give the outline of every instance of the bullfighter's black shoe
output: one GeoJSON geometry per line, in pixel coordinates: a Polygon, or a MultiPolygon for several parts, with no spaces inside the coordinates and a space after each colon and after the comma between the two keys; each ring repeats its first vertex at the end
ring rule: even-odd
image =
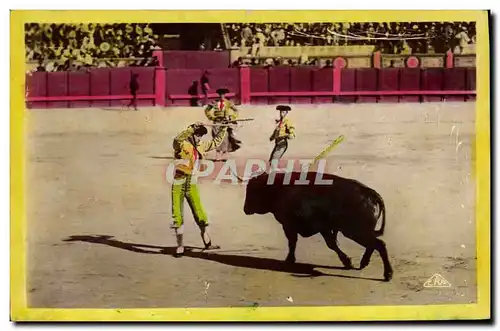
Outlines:
{"type": "Polygon", "coordinates": [[[200,227],[201,232],[201,236],[204,244],[204,250],[207,250],[220,249],[220,246],[212,244],[211,239],[207,231],[207,227],[205,226],[201,226],[203,227],[200,227]]]}

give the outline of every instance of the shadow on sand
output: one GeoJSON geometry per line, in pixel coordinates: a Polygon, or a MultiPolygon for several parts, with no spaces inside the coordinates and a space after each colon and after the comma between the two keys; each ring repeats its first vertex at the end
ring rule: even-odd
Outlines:
{"type": "MultiPolygon", "coordinates": [[[[316,265],[305,263],[296,263],[292,265],[287,265],[284,261],[268,258],[251,256],[224,254],[217,254],[215,250],[208,251],[204,250],[200,247],[185,246],[185,251],[184,258],[190,258],[201,259],[220,263],[235,267],[291,273],[295,277],[307,277],[328,276],[344,278],[359,279],[378,281],[383,281],[383,279],[369,278],[335,274],[327,274],[313,269],[318,268],[328,269],[345,270],[345,267],[336,267],[332,266],[316,265]]],[[[113,239],[113,236],[105,235],[75,235],[63,240],[65,242],[83,242],[101,244],[138,253],[149,254],[168,255],[173,256],[175,252],[175,247],[166,247],[142,244],[128,243],[113,239]]]]}

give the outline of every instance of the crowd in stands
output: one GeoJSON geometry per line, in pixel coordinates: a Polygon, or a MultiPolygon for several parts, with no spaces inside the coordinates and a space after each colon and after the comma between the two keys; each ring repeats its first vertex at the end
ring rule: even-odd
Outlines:
{"type": "Polygon", "coordinates": [[[320,58],[314,58],[302,57],[298,59],[294,58],[284,58],[280,57],[274,58],[268,58],[246,57],[240,57],[229,66],[235,68],[247,66],[259,66],[263,67],[284,66],[296,67],[297,66],[313,66],[325,68],[332,68],[333,64],[332,60],[328,59],[320,58]]]}
{"type": "MultiPolygon", "coordinates": [[[[467,45],[476,43],[475,22],[373,22],[371,23],[274,23],[254,24],[232,23],[223,25],[231,49],[250,47],[249,58],[241,59],[232,65],[307,65],[330,66],[328,61],[320,58],[290,59],[263,59],[258,56],[259,49],[266,46],[320,46],[371,45],[385,54],[403,54],[446,53],[449,49],[459,54],[467,45]]],[[[34,23],[25,25],[26,62],[37,71],[51,71],[74,70],[91,67],[155,66],[158,60],[152,56],[153,50],[162,48],[167,34],[157,35],[163,25],[137,24],[96,24],[92,23],[72,24],[40,24],[34,23]]],[[[223,32],[209,44],[201,43],[198,49],[220,51],[226,49],[227,41],[221,43],[223,32]]],[[[195,26],[190,29],[194,32],[188,40],[204,33],[204,27],[195,26]]]]}
{"type": "Polygon", "coordinates": [[[242,24],[238,23],[226,24],[225,28],[228,32],[232,48],[248,47],[281,46],[330,46],[353,45],[374,45],[379,50],[387,54],[416,53],[444,53],[450,49],[457,53],[468,44],[475,43],[475,22],[373,22],[371,23],[282,23],[242,24]]]}
{"type": "Polygon", "coordinates": [[[152,57],[152,51],[158,47],[157,42],[159,38],[147,24],[38,24],[25,24],[25,35],[26,61],[35,65],[35,69],[39,71],[58,71],[76,69],[88,67],[100,67],[143,66],[156,65],[156,59],[152,57]]]}

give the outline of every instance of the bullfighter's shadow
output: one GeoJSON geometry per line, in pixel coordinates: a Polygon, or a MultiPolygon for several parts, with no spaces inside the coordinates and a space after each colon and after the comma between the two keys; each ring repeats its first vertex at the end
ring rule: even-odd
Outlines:
{"type": "MultiPolygon", "coordinates": [[[[231,266],[238,267],[291,273],[294,277],[306,277],[329,276],[344,278],[359,279],[378,281],[383,281],[383,279],[370,278],[335,274],[327,274],[314,269],[316,268],[345,270],[345,267],[316,265],[305,263],[297,263],[290,265],[281,260],[260,257],[225,254],[216,254],[217,250],[206,251],[199,247],[185,246],[185,250],[184,257],[200,259],[217,262],[231,266]]],[[[176,248],[142,244],[128,243],[113,239],[113,236],[105,235],[75,235],[63,240],[65,242],[85,242],[105,245],[130,251],[137,253],[167,255],[174,256],[176,248]]]]}

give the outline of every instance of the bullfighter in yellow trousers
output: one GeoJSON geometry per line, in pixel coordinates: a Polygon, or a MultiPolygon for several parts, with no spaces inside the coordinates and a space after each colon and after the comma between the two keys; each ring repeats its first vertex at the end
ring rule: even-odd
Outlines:
{"type": "MultiPolygon", "coordinates": [[[[220,96],[216,101],[208,105],[205,109],[205,114],[208,119],[214,123],[212,130],[212,137],[215,137],[222,128],[219,124],[223,122],[234,122],[238,117],[238,111],[232,102],[225,97],[225,94],[229,93],[229,90],[225,89],[218,89],[216,93],[220,96]]],[[[227,153],[233,152],[237,150],[241,147],[241,141],[235,138],[232,128],[227,128],[227,135],[221,145],[216,148],[216,161],[221,161],[221,155],[223,156],[227,153]]]]}
{"type": "Polygon", "coordinates": [[[205,153],[219,146],[223,141],[227,133],[227,127],[223,127],[213,139],[209,141],[201,141],[201,138],[208,133],[207,128],[201,124],[195,123],[177,135],[173,142],[174,156],[176,160],[182,160],[181,162],[177,161],[175,167],[174,183],[172,185],[172,211],[173,223],[172,227],[175,231],[177,242],[176,257],[181,257],[184,253],[183,237],[184,229],[183,210],[184,198],[186,198],[197,224],[201,231],[201,235],[205,249],[218,248],[218,246],[213,246],[209,235],[207,231],[208,221],[205,211],[201,203],[198,188],[195,182],[192,180],[198,169],[198,161],[203,158],[205,153]]]}
{"type": "Polygon", "coordinates": [[[295,139],[295,128],[287,117],[286,117],[291,108],[292,107],[284,105],[280,105],[275,108],[280,112],[279,120],[276,120],[276,126],[274,131],[269,139],[275,142],[275,146],[270,156],[269,161],[271,165],[271,170],[275,170],[279,161],[286,151],[288,147],[288,139],[295,139]]]}

